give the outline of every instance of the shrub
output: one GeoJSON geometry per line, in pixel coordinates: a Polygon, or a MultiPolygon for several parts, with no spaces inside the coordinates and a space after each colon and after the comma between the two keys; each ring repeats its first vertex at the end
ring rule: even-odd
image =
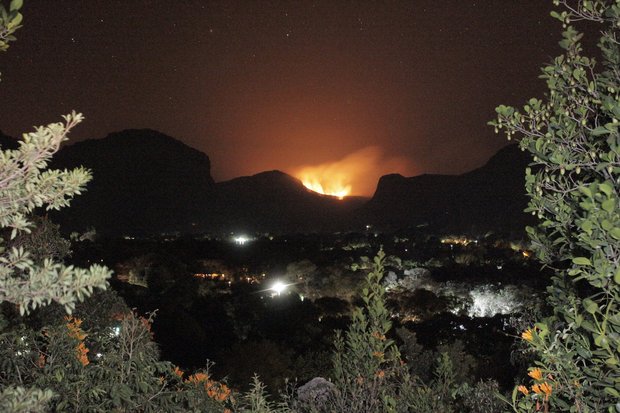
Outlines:
{"type": "Polygon", "coordinates": [[[548,291],[548,301],[554,313],[527,329],[522,336],[536,351],[538,362],[528,371],[533,383],[515,388],[512,399],[514,411],[535,411],[608,412],[619,411],[620,385],[620,143],[620,45],[618,36],[620,29],[620,3],[616,0],[582,0],[574,2],[554,0],[555,5],[564,4],[565,11],[552,13],[563,25],[561,46],[565,51],[541,70],[549,91],[544,100],[531,98],[521,111],[502,105],[497,108],[498,119],[490,124],[506,131],[508,138],[519,137],[521,148],[533,153],[533,164],[526,171],[526,189],[530,199],[527,210],[541,219],[537,227],[527,229],[538,259],[557,270],[548,291]],[[580,19],[600,24],[602,33],[599,43],[602,61],[598,67],[593,59],[583,56],[580,41],[582,36],[571,23],[580,19]]]}

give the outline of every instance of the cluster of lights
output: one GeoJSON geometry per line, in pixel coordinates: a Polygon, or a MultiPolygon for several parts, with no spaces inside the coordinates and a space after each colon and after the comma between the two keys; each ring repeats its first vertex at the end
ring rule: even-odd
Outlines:
{"type": "Polygon", "coordinates": [[[215,280],[219,279],[224,280],[228,277],[223,273],[196,273],[192,275],[196,278],[209,279],[215,280]]]}
{"type": "Polygon", "coordinates": [[[463,236],[459,237],[450,237],[442,238],[441,241],[442,244],[457,245],[467,246],[471,243],[478,244],[478,240],[472,240],[467,238],[463,236]]]}
{"type": "Polygon", "coordinates": [[[249,238],[248,238],[245,236],[241,235],[234,238],[233,237],[234,242],[238,245],[244,245],[249,242],[249,238]]]}

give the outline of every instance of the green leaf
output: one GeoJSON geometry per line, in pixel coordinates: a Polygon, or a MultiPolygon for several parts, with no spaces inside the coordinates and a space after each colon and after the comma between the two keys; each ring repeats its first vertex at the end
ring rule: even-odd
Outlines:
{"type": "Polygon", "coordinates": [[[589,359],[592,355],[592,353],[588,350],[581,347],[577,347],[577,350],[576,350],[579,356],[585,359],[589,359]]]}
{"type": "Polygon", "coordinates": [[[612,132],[603,126],[599,126],[592,131],[592,135],[595,136],[599,136],[611,133],[612,132]]]}
{"type": "Polygon", "coordinates": [[[598,331],[595,326],[591,322],[586,320],[581,324],[581,327],[591,332],[596,332],[598,331]]]}
{"type": "Polygon", "coordinates": [[[586,232],[589,235],[593,234],[592,233],[593,224],[592,221],[588,220],[585,220],[581,225],[582,230],[586,232]]]}
{"type": "Polygon", "coordinates": [[[23,0],[11,0],[10,7],[10,11],[20,10],[23,5],[23,0]]]}
{"type": "Polygon", "coordinates": [[[592,265],[590,260],[588,258],[584,257],[576,257],[572,259],[572,262],[577,265],[585,265],[590,266],[592,265]]]}
{"type": "Polygon", "coordinates": [[[596,346],[604,348],[608,347],[609,343],[609,341],[607,337],[605,335],[599,334],[600,335],[595,335],[594,341],[596,346]]]}
{"type": "Polygon", "coordinates": [[[588,313],[592,314],[596,313],[599,309],[598,305],[593,301],[591,299],[585,298],[582,303],[585,309],[588,313]]]}
{"type": "Polygon", "coordinates": [[[606,182],[604,182],[599,185],[599,190],[606,194],[608,196],[606,197],[611,197],[613,190],[612,186],[608,183],[606,182]]]}
{"type": "Polygon", "coordinates": [[[23,19],[23,15],[21,13],[17,13],[14,18],[10,21],[9,26],[12,28],[16,27],[20,25],[23,19]]]}
{"type": "Polygon", "coordinates": [[[590,188],[583,186],[581,186],[578,188],[580,192],[581,192],[585,195],[589,197],[593,196],[592,195],[592,190],[591,192],[590,188]]]}
{"type": "Polygon", "coordinates": [[[604,211],[611,212],[614,210],[615,206],[615,199],[611,198],[604,201],[603,201],[601,205],[604,211]]]}

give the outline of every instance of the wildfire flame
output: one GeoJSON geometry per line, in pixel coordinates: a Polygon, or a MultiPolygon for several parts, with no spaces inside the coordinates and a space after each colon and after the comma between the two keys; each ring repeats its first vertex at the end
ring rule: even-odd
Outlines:
{"type": "Polygon", "coordinates": [[[306,165],[292,172],[307,188],[321,194],[333,196],[340,199],[353,194],[370,195],[373,190],[380,175],[397,171],[408,173],[412,170],[408,161],[398,158],[384,156],[380,148],[370,146],[358,150],[336,161],[314,165],[306,165]]]}
{"type": "Polygon", "coordinates": [[[313,191],[321,194],[333,196],[337,197],[342,200],[343,198],[351,193],[351,185],[344,185],[339,182],[321,182],[320,178],[312,177],[307,177],[301,179],[304,186],[309,189],[313,191]]]}

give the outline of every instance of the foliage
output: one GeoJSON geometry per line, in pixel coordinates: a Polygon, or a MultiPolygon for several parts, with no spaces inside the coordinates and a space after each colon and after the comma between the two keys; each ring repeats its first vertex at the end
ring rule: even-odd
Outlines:
{"type": "Polygon", "coordinates": [[[21,0],[11,0],[8,12],[2,4],[0,4],[0,51],[7,51],[10,42],[16,40],[14,36],[15,31],[21,27],[21,22],[23,18],[22,14],[18,11],[21,9],[23,1],[21,0]]]}
{"type": "Polygon", "coordinates": [[[471,355],[466,352],[464,343],[458,339],[451,343],[438,345],[436,350],[428,350],[418,343],[416,334],[403,327],[396,330],[398,336],[402,342],[400,349],[407,360],[407,366],[410,373],[418,377],[425,382],[432,380],[433,371],[438,359],[444,355],[448,357],[453,365],[452,372],[456,381],[460,384],[473,384],[474,378],[473,372],[477,367],[477,360],[471,355]]]}
{"type": "MultiPolygon", "coordinates": [[[[63,117],[66,122],[37,127],[35,131],[24,135],[17,150],[5,150],[0,152],[0,229],[10,229],[10,239],[14,240],[17,235],[30,232],[32,224],[27,218],[36,208],[57,209],[67,206],[73,197],[80,194],[91,177],[88,171],[83,168],[77,168],[71,171],[45,170],[53,154],[57,152],[71,129],[83,120],[83,115],[74,112],[63,117]]],[[[87,270],[56,264],[50,256],[42,260],[29,254],[19,242],[7,246],[4,239],[0,239],[0,302],[8,301],[18,306],[21,314],[42,305],[48,304],[53,301],[61,303],[69,313],[74,308],[75,302],[91,294],[94,288],[106,288],[110,272],[102,266],[94,265],[87,270]]],[[[8,12],[0,3],[0,51],[7,51],[9,41],[15,40],[13,34],[20,27],[22,0],[11,0],[8,12]]]]}
{"type": "MultiPolygon", "coordinates": [[[[207,372],[197,372],[183,380],[183,373],[170,363],[159,361],[159,354],[150,331],[152,318],[144,319],[126,311],[107,321],[87,329],[81,318],[58,315],[56,303],[68,313],[74,311],[77,303],[93,293],[96,288],[105,289],[111,272],[103,266],[93,265],[87,270],[65,265],[55,261],[68,252],[67,245],[58,235],[57,228],[41,220],[33,231],[33,223],[29,217],[37,208],[58,209],[67,206],[74,195],[79,195],[91,178],[89,172],[83,168],[62,171],[45,169],[72,128],[82,121],[82,115],[74,112],[64,117],[64,123],[54,123],[24,135],[17,150],[0,151],[0,226],[8,239],[0,239],[0,410],[10,412],[76,411],[95,412],[224,411],[223,403],[230,397],[230,390],[223,384],[210,379],[207,372]],[[41,309],[39,316],[28,319],[22,315],[41,309]],[[34,328],[30,323],[36,319],[44,322],[44,327],[34,328]],[[21,317],[13,316],[16,308],[21,317]]],[[[0,5],[0,51],[5,51],[21,21],[21,0],[12,0],[8,12],[0,5]]],[[[91,301],[89,308],[96,309],[97,305],[91,301]]]]}
{"type": "MultiPolygon", "coordinates": [[[[224,384],[210,378],[209,371],[199,371],[187,376],[171,363],[159,360],[159,352],[150,332],[152,317],[144,318],[137,316],[132,312],[116,313],[105,311],[108,317],[106,325],[100,325],[98,329],[85,329],[83,321],[75,316],[67,316],[38,330],[34,330],[25,325],[18,325],[0,334],[0,359],[2,370],[0,377],[0,388],[30,387],[50,389],[55,395],[50,406],[54,411],[99,412],[117,411],[132,412],[187,411],[222,411],[231,394],[230,389],[224,384]]],[[[87,307],[94,307],[92,301],[87,307]]]]}
{"type": "Polygon", "coordinates": [[[548,301],[553,307],[553,314],[524,332],[523,337],[536,351],[538,358],[537,366],[529,371],[534,385],[515,388],[512,403],[515,411],[535,411],[607,412],[620,411],[620,310],[620,135],[618,129],[620,125],[620,2],[616,0],[600,0],[571,2],[554,0],[555,5],[562,3],[566,10],[551,14],[562,22],[564,30],[560,44],[564,52],[541,70],[549,91],[544,100],[531,98],[521,111],[502,105],[497,108],[498,118],[492,123],[497,130],[504,129],[509,139],[516,135],[520,138],[520,147],[534,154],[532,166],[526,170],[526,188],[530,198],[527,210],[540,219],[538,227],[527,229],[537,256],[542,262],[557,269],[548,292],[548,301]],[[599,46],[603,63],[598,67],[593,59],[583,56],[580,41],[582,36],[571,23],[580,20],[599,23],[602,30],[599,46]]]}
{"type": "MultiPolygon", "coordinates": [[[[10,303],[16,306],[22,315],[38,307],[56,302],[63,306],[70,313],[76,302],[91,294],[94,288],[105,288],[111,272],[102,266],[94,265],[87,270],[64,265],[54,261],[54,255],[31,255],[22,244],[32,242],[38,249],[47,243],[45,237],[51,233],[33,234],[27,241],[22,234],[31,232],[32,224],[27,217],[37,208],[58,209],[68,205],[73,196],[78,195],[90,179],[90,173],[81,167],[71,171],[45,170],[52,156],[57,151],[71,129],[83,119],[82,115],[74,112],[64,117],[65,122],[51,124],[24,135],[17,150],[0,150],[0,228],[10,230],[9,240],[0,236],[0,303],[10,303]]],[[[19,370],[14,380],[0,388],[0,406],[3,411],[44,411],[52,397],[52,391],[25,387],[19,370]]],[[[0,51],[6,51],[10,42],[15,40],[13,34],[20,27],[22,0],[11,0],[8,11],[0,3],[0,51]]],[[[3,365],[12,358],[18,359],[27,354],[28,348],[20,353],[5,354],[10,358],[1,357],[3,365]]],[[[26,334],[17,338],[13,337],[12,344],[23,345],[30,336],[26,334]]],[[[52,249],[63,250],[61,245],[47,245],[52,249]]],[[[11,353],[12,347],[2,349],[11,353]]],[[[3,330],[2,339],[6,338],[3,330]]]]}
{"type": "Polygon", "coordinates": [[[53,394],[50,390],[28,389],[21,387],[8,387],[1,391],[0,392],[0,411],[16,413],[42,413],[47,411],[49,402],[53,398],[53,394]]]}
{"type": "Polygon", "coordinates": [[[385,291],[381,284],[385,255],[381,250],[374,260],[373,270],[368,273],[361,295],[365,308],[357,308],[353,311],[351,324],[344,337],[338,333],[335,344],[336,348],[334,356],[334,381],[340,394],[334,399],[338,411],[379,412],[395,411],[396,401],[390,387],[384,383],[393,381],[402,370],[399,352],[393,341],[386,337],[391,328],[389,313],[385,305],[385,291]]]}
{"type": "Polygon", "coordinates": [[[496,381],[490,380],[477,382],[473,388],[469,388],[469,385],[460,392],[463,397],[463,404],[471,413],[497,413],[503,411],[504,406],[501,400],[496,396],[499,392],[499,387],[496,381]]]}
{"type": "Polygon", "coordinates": [[[17,235],[9,244],[12,249],[14,247],[19,249],[21,247],[28,250],[30,259],[36,264],[40,265],[44,262],[45,258],[49,258],[55,261],[60,261],[71,254],[71,242],[63,238],[60,234],[59,226],[53,223],[46,217],[41,217],[35,216],[31,218],[32,226],[29,232],[23,232],[17,235]]]}
{"type": "Polygon", "coordinates": [[[253,378],[250,390],[242,396],[238,402],[233,403],[234,412],[239,413],[290,413],[292,412],[284,402],[280,404],[270,401],[264,385],[256,374],[253,378]]]}
{"type": "MultiPolygon", "coordinates": [[[[61,143],[67,139],[68,132],[84,118],[75,112],[64,117],[65,123],[56,123],[36,128],[35,132],[25,134],[17,150],[5,150],[0,153],[0,227],[11,229],[10,239],[14,239],[19,233],[29,232],[33,224],[26,218],[35,208],[58,209],[68,205],[73,196],[78,195],[90,179],[90,174],[81,167],[70,171],[45,170],[53,154],[58,151],[61,143]]],[[[69,312],[74,308],[76,302],[91,294],[94,288],[105,288],[111,273],[108,269],[99,265],[93,265],[87,270],[64,265],[47,258],[37,265],[23,246],[14,246],[8,249],[1,245],[3,250],[0,256],[0,302],[7,301],[17,305],[21,314],[54,301],[60,303],[69,312]]]]}
{"type": "MultiPolygon", "coordinates": [[[[384,254],[381,250],[374,259],[372,271],[368,273],[361,295],[364,307],[354,309],[351,324],[346,333],[337,335],[333,363],[333,382],[335,387],[330,396],[319,403],[296,403],[293,410],[297,412],[358,412],[362,413],[415,412],[438,412],[485,411],[464,408],[462,393],[471,388],[464,385],[468,370],[469,361],[458,368],[454,367],[452,357],[457,358],[461,362],[466,359],[461,347],[455,347],[454,356],[448,355],[443,347],[437,355],[435,362],[428,365],[429,369],[435,364],[434,376],[426,383],[418,376],[410,373],[410,368],[403,359],[394,341],[389,338],[392,326],[386,304],[385,290],[381,283],[384,273],[384,254]]],[[[412,340],[410,363],[417,363],[414,353],[421,352],[421,347],[412,340]]],[[[494,399],[494,394],[486,394],[488,400],[494,399]]]]}

